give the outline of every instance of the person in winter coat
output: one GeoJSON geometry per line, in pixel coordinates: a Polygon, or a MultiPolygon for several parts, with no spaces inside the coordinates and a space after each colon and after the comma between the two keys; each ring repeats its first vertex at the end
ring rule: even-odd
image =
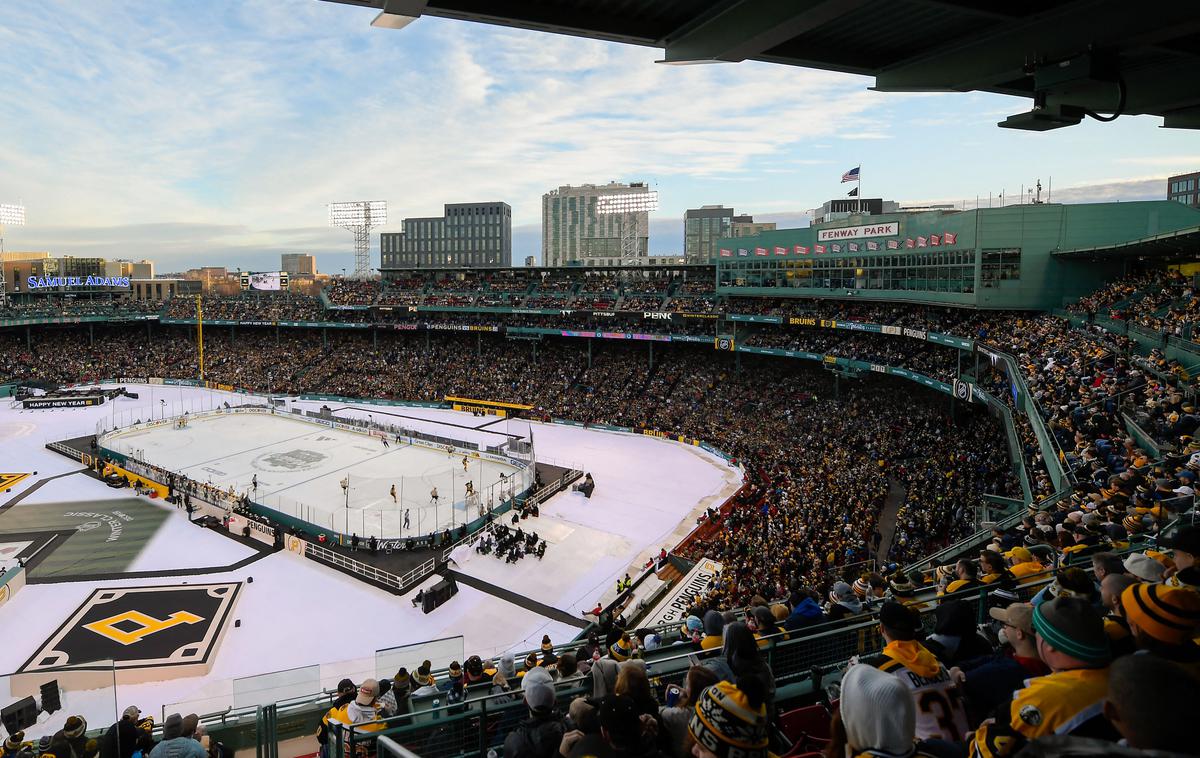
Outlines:
{"type": "Polygon", "coordinates": [[[553,685],[540,679],[531,683],[526,682],[523,687],[524,701],[529,710],[529,717],[518,724],[505,738],[503,755],[507,758],[549,758],[557,754],[566,727],[563,719],[555,708],[555,694],[553,685]]]}
{"type": "Polygon", "coordinates": [[[798,602],[784,622],[784,628],[789,632],[795,632],[824,623],[827,619],[819,604],[810,596],[806,596],[798,602]]]}
{"type": "MultiPolygon", "coordinates": [[[[163,740],[150,752],[150,758],[207,758],[206,752],[201,744],[190,736],[184,736],[184,719],[177,712],[167,717],[163,725],[163,740]]],[[[191,727],[194,733],[196,723],[192,722],[191,727]]],[[[195,715],[189,715],[190,723],[195,715]]]]}
{"type": "Polygon", "coordinates": [[[724,643],[722,649],[722,655],[733,675],[731,681],[738,682],[747,677],[757,679],[761,685],[769,720],[774,720],[775,681],[772,673],[758,646],[756,638],[743,622],[734,622],[727,625],[724,630],[724,643]]]}
{"type": "Polygon", "coordinates": [[[120,720],[112,725],[106,732],[100,742],[100,758],[131,758],[137,747],[138,739],[141,733],[137,725],[140,718],[140,710],[134,706],[126,708],[120,720]]]}
{"type": "Polygon", "coordinates": [[[86,720],[81,716],[76,715],[68,718],[63,729],[54,734],[51,741],[50,752],[57,758],[90,758],[98,752],[98,747],[89,753],[87,749],[89,741],[86,736],[87,726],[86,720]]]}
{"type": "Polygon", "coordinates": [[[829,596],[829,603],[826,613],[828,621],[835,621],[863,613],[862,605],[851,587],[847,582],[839,581],[834,584],[829,596]]]}
{"type": "Polygon", "coordinates": [[[683,689],[677,691],[667,690],[667,705],[662,707],[659,712],[661,722],[672,749],[672,757],[677,758],[687,758],[690,754],[689,744],[687,740],[688,726],[695,704],[701,692],[709,687],[718,683],[719,678],[711,668],[701,665],[692,665],[689,669],[683,689]]]}

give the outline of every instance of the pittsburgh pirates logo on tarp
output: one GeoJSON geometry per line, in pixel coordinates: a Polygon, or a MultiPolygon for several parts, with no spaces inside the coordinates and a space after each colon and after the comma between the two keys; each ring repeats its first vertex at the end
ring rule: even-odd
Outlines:
{"type": "Polygon", "coordinates": [[[208,662],[232,611],[242,583],[97,589],[29,660],[20,671],[25,672],[111,660],[117,668],[144,668],[208,662]]]}
{"type": "Polygon", "coordinates": [[[0,473],[0,492],[5,492],[32,475],[29,473],[0,473]]]}

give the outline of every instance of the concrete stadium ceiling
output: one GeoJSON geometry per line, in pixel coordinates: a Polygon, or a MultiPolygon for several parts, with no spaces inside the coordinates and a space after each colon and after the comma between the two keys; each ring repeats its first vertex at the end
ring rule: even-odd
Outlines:
{"type": "Polygon", "coordinates": [[[1200,129],[1200,2],[1192,0],[837,0],[323,0],[380,10],[373,25],[398,29],[420,16],[433,16],[662,48],[666,65],[753,60],[871,76],[880,92],[967,92],[976,90],[1031,98],[1031,108],[999,124],[1011,128],[1043,130],[1078,124],[1086,115],[1108,121],[1115,115],[1147,114],[1162,117],[1165,127],[1200,129]]]}

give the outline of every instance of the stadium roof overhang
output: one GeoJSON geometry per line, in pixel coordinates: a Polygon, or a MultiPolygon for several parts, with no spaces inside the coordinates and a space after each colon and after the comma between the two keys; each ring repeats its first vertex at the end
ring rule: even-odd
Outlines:
{"type": "Polygon", "coordinates": [[[1170,232],[1111,245],[1055,251],[1052,255],[1065,258],[1095,260],[1104,260],[1142,258],[1195,261],[1200,251],[1200,225],[1170,232]]]}
{"type": "Polygon", "coordinates": [[[876,90],[886,92],[967,92],[976,90],[1032,98],[1032,109],[1001,122],[1001,126],[1042,131],[1078,123],[1087,114],[1147,114],[1163,117],[1165,127],[1200,128],[1200,15],[1195,0],[928,0],[416,0],[324,0],[381,10],[373,25],[399,29],[423,14],[665,49],[664,64],[760,61],[873,76],[876,90]]]}

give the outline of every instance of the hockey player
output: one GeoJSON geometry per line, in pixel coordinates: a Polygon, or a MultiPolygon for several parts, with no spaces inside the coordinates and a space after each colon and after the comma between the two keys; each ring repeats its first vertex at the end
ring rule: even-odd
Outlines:
{"type": "Polygon", "coordinates": [[[467,456],[463,455],[461,462],[465,474],[468,470],[469,460],[467,456]]]}
{"type": "Polygon", "coordinates": [[[439,499],[438,492],[436,486],[431,489],[430,497],[432,503],[437,504],[439,499]]]}
{"type": "Polygon", "coordinates": [[[405,510],[404,517],[403,528],[407,530],[410,526],[410,511],[407,507],[405,510]]]}
{"type": "Polygon", "coordinates": [[[395,485],[393,484],[390,489],[390,496],[392,497],[394,504],[398,504],[397,494],[395,485]]]}

